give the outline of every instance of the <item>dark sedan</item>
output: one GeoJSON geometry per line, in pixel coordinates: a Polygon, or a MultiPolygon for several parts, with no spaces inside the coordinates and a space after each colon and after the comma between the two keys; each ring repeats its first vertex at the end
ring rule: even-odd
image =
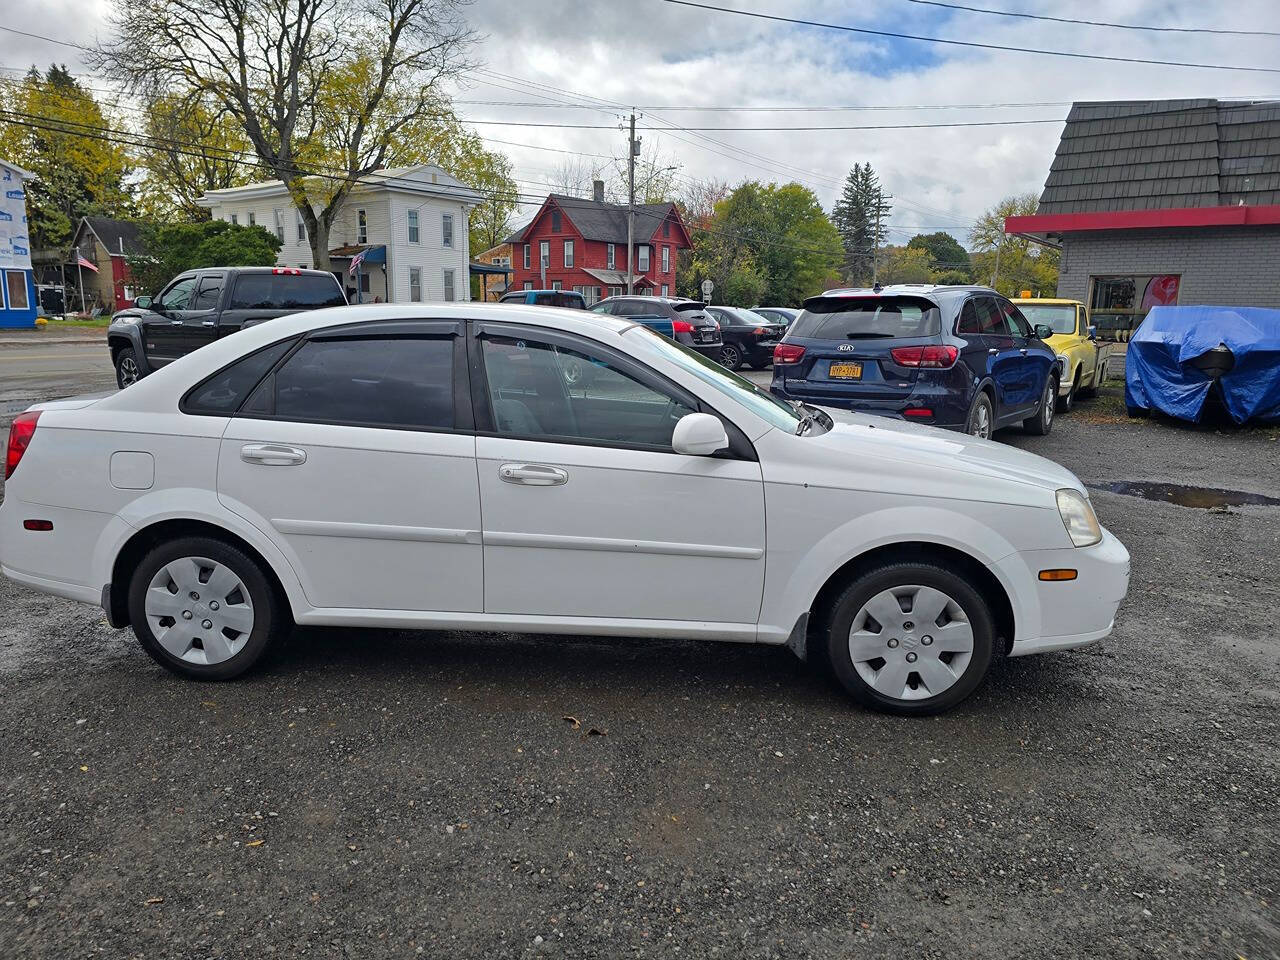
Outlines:
{"type": "Polygon", "coordinates": [[[592,312],[603,313],[629,319],[647,326],[695,350],[713,360],[719,361],[722,347],[720,328],[714,317],[707,313],[704,302],[677,298],[633,295],[609,297],[591,307],[592,312]]]}
{"type": "Polygon", "coordinates": [[[772,362],[774,348],[784,335],[786,328],[784,324],[771,321],[763,316],[748,309],[719,306],[708,306],[707,310],[719,323],[723,342],[720,363],[730,370],[735,371],[745,364],[757,370],[763,369],[772,362]]]}
{"type": "Polygon", "coordinates": [[[1046,435],[1052,426],[1057,388],[1056,355],[1039,339],[1052,331],[1034,331],[1015,305],[992,289],[970,286],[903,285],[872,289],[833,290],[805,302],[805,308],[775,350],[772,392],[779,397],[925,423],[989,438],[996,429],[1021,423],[1028,432],[1046,435]]]}

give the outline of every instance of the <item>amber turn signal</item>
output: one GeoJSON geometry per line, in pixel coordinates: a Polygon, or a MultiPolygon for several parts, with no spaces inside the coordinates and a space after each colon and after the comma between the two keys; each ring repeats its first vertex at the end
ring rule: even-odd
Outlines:
{"type": "Polygon", "coordinates": [[[1075,580],[1078,575],[1078,571],[1074,569],[1064,568],[1050,569],[1041,570],[1038,575],[1040,581],[1068,581],[1075,580]]]}

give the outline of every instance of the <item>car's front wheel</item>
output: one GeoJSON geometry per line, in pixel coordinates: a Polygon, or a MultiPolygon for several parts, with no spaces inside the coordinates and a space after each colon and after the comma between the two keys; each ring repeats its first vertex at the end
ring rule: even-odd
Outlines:
{"type": "Polygon", "coordinates": [[[156,546],[136,567],[129,585],[129,614],[135,633],[146,652],[169,671],[191,678],[207,680],[231,679],[252,668],[284,630],[282,606],[270,581],[257,562],[241,550],[222,541],[204,537],[186,537],[156,546]]]}
{"type": "Polygon", "coordinates": [[[897,562],[873,569],[849,585],[831,606],[826,621],[826,651],[834,673],[849,694],[865,705],[893,713],[920,715],[936,713],[951,708],[969,696],[984,679],[996,650],[994,623],[986,601],[966,578],[946,567],[926,562],[897,562]]]}
{"type": "Polygon", "coordinates": [[[730,371],[736,371],[742,366],[743,360],[743,356],[741,350],[735,344],[725,343],[722,348],[719,363],[730,371]]]}
{"type": "Polygon", "coordinates": [[[118,387],[122,389],[136,382],[141,378],[141,374],[136,355],[132,348],[123,348],[117,354],[115,360],[115,368],[118,387]]]}

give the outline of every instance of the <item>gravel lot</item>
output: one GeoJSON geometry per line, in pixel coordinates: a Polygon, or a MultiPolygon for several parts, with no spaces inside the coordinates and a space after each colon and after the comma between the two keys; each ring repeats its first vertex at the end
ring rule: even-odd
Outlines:
{"type": "MultiPolygon", "coordinates": [[[[1133,584],[1113,637],[1090,649],[1002,663],[977,696],[946,717],[911,721],[862,712],[784,650],[718,644],[324,630],[304,630],[270,668],[236,684],[200,685],[169,677],[94,610],[0,584],[0,954],[7,957],[520,956],[859,957],[1280,957],[1280,601],[1280,507],[1200,510],[1096,491],[1098,513],[1134,554],[1133,584]]],[[[1088,482],[1152,480],[1221,486],[1280,496],[1280,431],[1212,432],[1125,418],[1114,388],[1035,439],[1011,432],[1001,438],[1063,462],[1088,482]]]]}

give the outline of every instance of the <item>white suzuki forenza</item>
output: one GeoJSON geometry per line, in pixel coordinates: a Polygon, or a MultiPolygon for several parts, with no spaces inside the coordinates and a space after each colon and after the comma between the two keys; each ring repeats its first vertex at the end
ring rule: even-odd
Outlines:
{"type": "Polygon", "coordinates": [[[904,713],[930,713],[958,704],[981,682],[993,659],[1077,647],[1107,636],[1128,584],[1129,554],[1098,522],[1084,486],[1069,471],[1040,457],[992,442],[890,420],[788,404],[640,324],[554,308],[449,303],[347,307],[298,314],[245,330],[193,352],[117,394],[40,404],[12,422],[0,519],[0,570],[15,580],[54,595],[102,605],[113,626],[131,625],[146,651],[167,669],[195,679],[229,679],[249,669],[292,624],[699,638],[790,645],[803,655],[825,658],[848,691],[864,704],[904,713]]]}

